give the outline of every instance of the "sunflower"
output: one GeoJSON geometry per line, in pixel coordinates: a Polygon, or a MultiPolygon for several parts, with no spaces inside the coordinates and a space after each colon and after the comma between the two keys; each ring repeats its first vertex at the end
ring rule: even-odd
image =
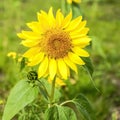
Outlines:
{"type": "Polygon", "coordinates": [[[84,48],[88,45],[89,45],[91,39],[87,36],[87,34],[89,30],[89,28],[85,27],[86,23],[86,21],[82,21],[82,16],[80,16],[72,20],[72,12],[70,11],[68,15],[64,17],[60,9],[58,10],[57,11],[55,16],[53,15],[53,11],[51,7],[47,13],[41,10],[37,15],[38,19],[38,21],[27,23],[27,26],[32,30],[30,31],[20,31],[22,32],[17,34],[22,40],[21,44],[29,48],[22,56],[28,58],[29,64],[28,62],[28,66],[34,66],[39,65],[38,70],[38,78],[44,77],[48,76],[51,80],[53,80],[55,76],[60,78],[61,79],[66,79],[69,77],[70,73],[70,69],[71,69],[77,73],[77,65],[83,65],[86,63],[80,58],[83,57],[89,57],[89,53],[85,50],[82,48],[84,48]]]}
{"type": "Polygon", "coordinates": [[[72,2],[79,3],[82,1],[80,0],[68,0],[66,1],[70,4],[72,4],[72,2]]]}

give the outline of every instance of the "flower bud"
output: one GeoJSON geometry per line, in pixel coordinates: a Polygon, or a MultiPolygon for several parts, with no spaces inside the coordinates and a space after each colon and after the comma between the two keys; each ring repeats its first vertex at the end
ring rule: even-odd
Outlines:
{"type": "Polygon", "coordinates": [[[36,71],[30,71],[29,73],[28,71],[27,78],[30,80],[37,80],[38,79],[38,75],[36,71]]]}

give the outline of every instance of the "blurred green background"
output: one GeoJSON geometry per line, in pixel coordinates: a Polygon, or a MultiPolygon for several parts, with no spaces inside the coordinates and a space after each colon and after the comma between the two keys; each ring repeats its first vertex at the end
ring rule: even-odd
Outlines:
{"type": "MultiPolygon", "coordinates": [[[[78,81],[71,81],[72,84],[68,84],[68,85],[64,90],[63,97],[72,98],[79,93],[82,93],[87,96],[91,103],[94,108],[96,116],[97,116],[97,120],[118,120],[113,118],[114,116],[119,117],[120,111],[119,113],[120,107],[120,0],[82,0],[80,6],[85,19],[87,20],[87,25],[90,29],[89,35],[92,39],[92,44],[91,57],[94,67],[94,72],[93,77],[94,85],[85,70],[80,70],[78,78],[75,79],[78,81]]],[[[12,59],[7,57],[7,53],[11,51],[21,52],[23,48],[20,45],[20,40],[17,36],[16,33],[21,31],[21,29],[26,29],[26,23],[28,22],[37,20],[36,13],[41,9],[47,11],[52,5],[55,12],[60,6],[60,0],[4,0],[0,0],[0,101],[4,101],[0,105],[0,119],[3,112],[4,106],[10,90],[16,83],[20,79],[19,70],[19,65],[15,63],[12,59]]]]}

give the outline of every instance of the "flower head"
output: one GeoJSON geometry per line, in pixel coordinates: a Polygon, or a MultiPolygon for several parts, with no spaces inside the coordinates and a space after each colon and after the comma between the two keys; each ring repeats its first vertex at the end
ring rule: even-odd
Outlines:
{"type": "Polygon", "coordinates": [[[79,3],[82,1],[80,0],[68,0],[66,1],[70,4],[72,4],[72,2],[79,3]]]}
{"type": "Polygon", "coordinates": [[[21,54],[19,53],[13,52],[9,52],[7,55],[7,56],[12,58],[16,60],[18,61],[16,62],[21,62],[23,58],[21,54]]]}
{"type": "Polygon", "coordinates": [[[13,57],[11,58],[15,59],[17,54],[15,53],[17,52],[10,52],[6,55],[9,57],[13,57]]]}
{"type": "Polygon", "coordinates": [[[56,16],[53,15],[53,12],[51,7],[48,13],[41,11],[37,14],[38,20],[39,21],[28,23],[27,22],[28,27],[33,31],[23,31],[17,35],[24,40],[20,43],[29,48],[22,56],[28,58],[29,62],[28,65],[31,66],[39,65],[38,72],[38,78],[44,77],[48,76],[51,80],[53,80],[55,76],[56,76],[62,79],[67,79],[70,74],[70,69],[71,69],[77,73],[77,64],[79,65],[83,65],[86,63],[80,58],[83,57],[87,57],[89,56],[88,52],[83,49],[84,47],[88,46],[91,39],[87,36],[87,34],[89,30],[85,25],[86,25],[86,21],[82,21],[82,17],[80,16],[73,20],[72,19],[72,12],[70,12],[65,18],[63,15],[60,10],[60,9],[56,11],[56,16]]]}

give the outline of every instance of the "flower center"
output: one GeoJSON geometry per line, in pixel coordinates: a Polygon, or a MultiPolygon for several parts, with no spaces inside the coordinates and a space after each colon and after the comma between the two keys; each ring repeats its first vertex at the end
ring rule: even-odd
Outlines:
{"type": "Polygon", "coordinates": [[[46,32],[43,36],[44,36],[42,41],[41,43],[41,47],[42,49],[49,57],[54,58],[62,58],[67,55],[71,48],[71,41],[70,37],[68,33],[61,29],[51,29],[47,31],[46,32]]]}

